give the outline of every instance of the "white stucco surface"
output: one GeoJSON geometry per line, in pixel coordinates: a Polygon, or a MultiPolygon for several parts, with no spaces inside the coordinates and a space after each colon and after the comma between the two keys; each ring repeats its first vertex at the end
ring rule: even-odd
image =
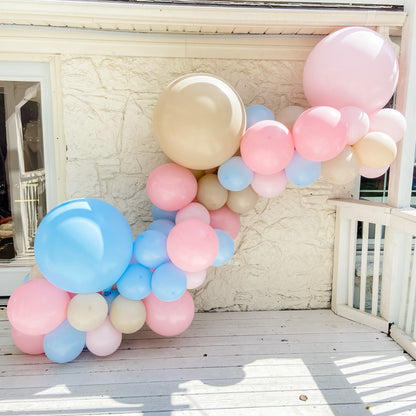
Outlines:
{"type": "MultiPolygon", "coordinates": [[[[207,72],[221,77],[235,87],[246,105],[263,104],[275,112],[288,105],[307,105],[302,91],[301,76],[304,62],[294,61],[170,58],[136,58],[104,56],[71,56],[62,56],[61,72],[63,93],[64,132],[67,146],[66,185],[67,198],[88,197],[101,198],[113,204],[123,212],[131,225],[135,237],[144,230],[151,220],[151,204],[147,197],[145,187],[147,177],[153,169],[167,160],[152,136],[152,112],[159,95],[169,82],[184,74],[195,72],[207,72]]],[[[326,203],[328,198],[350,196],[352,186],[336,187],[319,179],[313,186],[301,188],[292,185],[279,197],[272,199],[261,198],[253,211],[243,216],[241,232],[236,241],[236,254],[227,265],[209,269],[205,285],[192,291],[198,310],[252,310],[322,308],[329,307],[331,292],[333,245],[335,218],[334,209],[326,203]]]]}

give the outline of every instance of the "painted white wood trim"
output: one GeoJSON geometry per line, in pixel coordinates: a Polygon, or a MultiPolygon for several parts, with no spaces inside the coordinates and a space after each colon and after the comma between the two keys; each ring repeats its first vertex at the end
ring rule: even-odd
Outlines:
{"type": "Polygon", "coordinates": [[[235,7],[168,5],[79,1],[35,0],[3,0],[0,4],[0,22],[4,24],[83,28],[90,29],[97,29],[164,33],[168,32],[233,33],[234,28],[239,28],[239,32],[260,34],[272,32],[279,33],[282,28],[291,27],[295,30],[320,27],[331,29],[335,27],[356,25],[365,26],[403,26],[406,13],[398,11],[358,10],[321,10],[300,8],[296,9],[235,7]]]}
{"type": "Polygon", "coordinates": [[[348,306],[346,305],[337,305],[334,311],[337,314],[341,316],[351,320],[371,327],[383,332],[388,333],[389,327],[389,323],[384,319],[380,317],[376,316],[370,314],[348,306]]]}
{"type": "Polygon", "coordinates": [[[392,325],[390,332],[390,334],[394,341],[395,341],[408,353],[414,358],[416,359],[416,341],[413,339],[397,326],[396,325],[392,325]]]}
{"type": "Polygon", "coordinates": [[[379,224],[375,224],[374,250],[373,271],[372,296],[372,314],[377,316],[378,312],[379,294],[380,272],[381,245],[382,226],[379,224]]]}
{"type": "Polygon", "coordinates": [[[369,226],[369,222],[363,220],[362,225],[362,235],[361,258],[360,283],[360,292],[359,309],[364,312],[365,310],[366,299],[367,279],[367,270],[368,246],[369,226]]]}

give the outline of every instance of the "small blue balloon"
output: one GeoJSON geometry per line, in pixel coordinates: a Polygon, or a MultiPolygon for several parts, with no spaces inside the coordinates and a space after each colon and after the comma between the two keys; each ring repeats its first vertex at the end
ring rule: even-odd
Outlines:
{"type": "Polygon", "coordinates": [[[44,275],[52,284],[66,291],[77,293],[89,293],[102,291],[116,282],[128,265],[132,256],[133,238],[130,227],[125,217],[113,206],[107,202],[92,198],[86,198],[69,201],[57,206],[44,217],[37,231],[34,244],[35,255],[37,264],[44,275]]]}
{"type": "Polygon", "coordinates": [[[85,345],[86,337],[86,333],[78,330],[72,327],[66,319],[56,328],[52,331],[46,334],[44,338],[44,350],[47,357],[52,361],[59,363],[65,363],[73,360],[80,355],[85,345]]]}
{"type": "Polygon", "coordinates": [[[112,289],[104,291],[103,296],[106,301],[108,306],[108,310],[110,310],[111,305],[115,298],[119,295],[119,291],[117,290],[112,289]]]}
{"type": "Polygon", "coordinates": [[[138,235],[134,243],[133,250],[134,256],[139,263],[149,268],[155,268],[164,263],[170,260],[167,251],[167,236],[160,231],[148,230],[138,235]]]}
{"type": "Polygon", "coordinates": [[[161,232],[167,236],[171,230],[175,225],[175,222],[167,219],[158,219],[149,224],[149,225],[146,230],[152,230],[161,232]]]}
{"type": "Polygon", "coordinates": [[[218,179],[222,186],[226,189],[232,191],[241,191],[249,186],[253,178],[253,172],[244,162],[241,156],[236,156],[231,158],[225,162],[219,167],[218,174],[218,179]]]}
{"type": "Polygon", "coordinates": [[[228,233],[224,231],[219,229],[214,230],[217,235],[219,242],[219,250],[217,255],[212,265],[214,266],[218,266],[222,265],[226,263],[231,259],[234,254],[235,249],[234,242],[232,238],[228,233]]]}
{"type": "Polygon", "coordinates": [[[177,211],[167,211],[159,208],[155,205],[152,205],[152,215],[154,219],[155,220],[162,219],[166,219],[174,222],[176,217],[177,211]]]}
{"type": "Polygon", "coordinates": [[[271,110],[266,107],[262,105],[252,105],[246,108],[246,129],[247,129],[256,123],[260,121],[267,120],[275,120],[274,114],[273,114],[271,110]]]}
{"type": "Polygon", "coordinates": [[[149,295],[151,291],[151,283],[152,275],[151,271],[147,268],[139,264],[133,264],[128,266],[126,270],[117,283],[117,287],[120,294],[129,299],[138,300],[142,299],[149,295]]]}
{"type": "Polygon", "coordinates": [[[152,290],[155,296],[161,300],[167,302],[174,301],[180,298],[185,293],[187,285],[187,280],[186,273],[171,263],[165,263],[158,267],[154,272],[152,278],[152,290]]]}
{"type": "Polygon", "coordinates": [[[307,186],[315,182],[319,177],[321,173],[321,162],[313,161],[304,158],[296,151],[295,151],[292,159],[288,165],[285,169],[286,176],[290,182],[298,186],[307,186]]]}

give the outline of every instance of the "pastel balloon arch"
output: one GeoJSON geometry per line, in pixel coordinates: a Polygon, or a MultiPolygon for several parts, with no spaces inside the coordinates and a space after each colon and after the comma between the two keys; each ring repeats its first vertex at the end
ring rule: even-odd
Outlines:
{"type": "Polygon", "coordinates": [[[154,133],[162,149],[172,161],[154,169],[147,180],[147,192],[152,204],[153,222],[134,241],[128,221],[116,208],[102,200],[87,198],[65,202],[48,213],[39,226],[35,240],[36,265],[25,282],[11,296],[7,310],[14,342],[21,351],[30,354],[46,354],[52,361],[63,363],[75,359],[85,347],[92,353],[102,357],[111,354],[121,345],[122,335],[136,332],[146,323],[153,331],[164,336],[178,335],[191,325],[194,314],[194,302],[188,291],[204,283],[207,268],[220,266],[228,262],[234,254],[234,241],[240,230],[240,215],[253,208],[259,196],[271,198],[283,192],[289,182],[298,186],[308,186],[321,176],[333,184],[348,184],[358,175],[376,177],[384,173],[396,156],[398,142],[403,138],[406,122],[402,114],[392,108],[384,108],[394,93],[399,75],[397,58],[389,43],[375,31],[360,27],[348,27],[332,33],[319,42],[306,60],[303,77],[304,93],[312,107],[289,106],[280,111],[276,118],[270,109],[261,105],[244,106],[236,91],[223,80],[208,74],[189,74],[173,81],[160,96],[154,111],[154,133]]]}

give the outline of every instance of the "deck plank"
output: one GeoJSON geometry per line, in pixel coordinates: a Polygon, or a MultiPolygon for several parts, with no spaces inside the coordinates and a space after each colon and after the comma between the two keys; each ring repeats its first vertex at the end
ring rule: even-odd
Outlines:
{"type": "Polygon", "coordinates": [[[125,338],[120,349],[109,357],[95,357],[86,350],[75,361],[62,365],[50,362],[45,356],[28,356],[18,351],[11,341],[9,322],[0,316],[0,415],[118,415],[142,414],[196,416],[305,415],[309,416],[416,415],[416,363],[386,335],[373,329],[337,316],[328,310],[311,311],[243,312],[197,314],[190,328],[181,336],[170,338],[161,337],[146,328],[125,338]]]}

